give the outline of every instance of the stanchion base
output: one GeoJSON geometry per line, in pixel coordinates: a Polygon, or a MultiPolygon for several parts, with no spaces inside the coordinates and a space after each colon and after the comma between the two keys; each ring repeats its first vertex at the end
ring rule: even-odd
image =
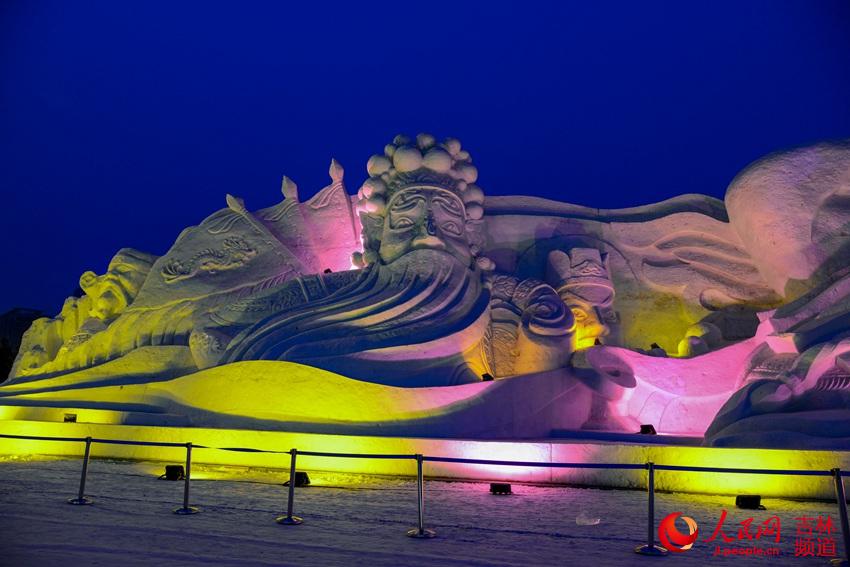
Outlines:
{"type": "Polygon", "coordinates": [[[190,515],[195,514],[200,512],[199,508],[190,506],[188,507],[181,507],[173,510],[173,513],[179,515],[190,515]]]}
{"type": "Polygon", "coordinates": [[[635,548],[635,553],[643,555],[652,556],[665,556],[668,554],[668,550],[663,547],[655,545],[642,545],[635,548]]]}
{"type": "Polygon", "coordinates": [[[421,529],[415,528],[407,531],[406,534],[407,536],[412,538],[427,539],[436,537],[435,531],[428,529],[421,529]]]}
{"type": "Polygon", "coordinates": [[[73,505],[90,505],[94,502],[92,500],[86,497],[80,498],[73,498],[68,500],[67,503],[73,505]]]}
{"type": "Polygon", "coordinates": [[[848,567],[848,565],[850,565],[846,559],[836,558],[830,560],[830,564],[835,567],[848,567]]]}
{"type": "Polygon", "coordinates": [[[303,519],[299,517],[295,516],[281,516],[275,519],[278,524],[285,525],[298,525],[303,523],[303,519]]]}

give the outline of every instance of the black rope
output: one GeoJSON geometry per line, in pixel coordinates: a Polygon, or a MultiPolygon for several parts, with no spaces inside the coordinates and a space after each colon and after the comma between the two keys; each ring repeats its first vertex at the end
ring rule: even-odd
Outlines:
{"type": "Polygon", "coordinates": [[[644,464],[618,464],[596,463],[568,463],[546,462],[518,461],[510,461],[479,459],[456,458],[448,457],[435,457],[425,456],[422,460],[434,462],[481,464],[508,466],[542,467],[553,468],[604,469],[638,470],[647,468],[644,464]]]}
{"type": "Polygon", "coordinates": [[[772,474],[789,475],[812,476],[832,476],[832,471],[806,470],[774,469],[752,469],[712,467],[665,465],[658,464],[653,466],[657,470],[665,470],[687,472],[707,472],[726,473],[749,474],[772,474]]]}
{"type": "MultiPolygon", "coordinates": [[[[187,443],[162,442],[142,441],[118,440],[108,439],[92,438],[92,442],[95,443],[122,445],[151,446],[176,447],[186,448],[187,443]]],[[[202,446],[197,446],[193,445],[193,448],[202,446]]]]}
{"type": "Polygon", "coordinates": [[[307,456],[330,457],[361,458],[388,459],[416,459],[416,455],[412,454],[366,454],[344,453],[316,452],[297,450],[297,454],[307,456]]]}
{"type": "Polygon", "coordinates": [[[15,439],[34,440],[57,441],[78,442],[85,442],[87,438],[74,438],[56,437],[34,436],[15,435],[7,434],[0,434],[0,437],[5,438],[15,439]]]}
{"type": "Polygon", "coordinates": [[[236,452],[270,453],[273,454],[291,454],[291,450],[283,451],[267,450],[252,448],[230,447],[214,447],[198,445],[193,445],[193,448],[197,448],[217,450],[236,452]]]}

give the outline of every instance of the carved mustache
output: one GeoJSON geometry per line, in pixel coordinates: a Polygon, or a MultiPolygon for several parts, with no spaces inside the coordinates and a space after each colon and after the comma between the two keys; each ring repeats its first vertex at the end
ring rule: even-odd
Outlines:
{"type": "Polygon", "coordinates": [[[411,242],[411,249],[427,248],[444,250],[446,246],[445,242],[439,237],[431,235],[416,236],[411,242]]]}

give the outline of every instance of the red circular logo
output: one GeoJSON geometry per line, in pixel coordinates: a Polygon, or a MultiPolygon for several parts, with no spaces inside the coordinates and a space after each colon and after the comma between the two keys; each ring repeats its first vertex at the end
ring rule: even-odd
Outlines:
{"type": "Polygon", "coordinates": [[[694,519],[687,516],[683,516],[681,512],[674,512],[662,519],[658,528],[658,534],[661,545],[672,552],[683,552],[691,548],[698,538],[698,526],[694,519]],[[684,534],[677,529],[675,522],[680,517],[684,521],[688,529],[688,533],[684,534]]]}

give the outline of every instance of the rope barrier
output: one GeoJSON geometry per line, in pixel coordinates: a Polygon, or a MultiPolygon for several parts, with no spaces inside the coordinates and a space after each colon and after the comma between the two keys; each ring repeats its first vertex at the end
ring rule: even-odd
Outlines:
{"type": "Polygon", "coordinates": [[[176,447],[185,448],[187,443],[165,442],[137,441],[93,438],[92,441],[97,443],[118,445],[149,446],[176,447]]]}
{"type": "Polygon", "coordinates": [[[424,461],[437,462],[458,463],[481,464],[504,466],[523,466],[530,467],[596,469],[640,470],[646,468],[646,464],[619,464],[597,463],[569,463],[547,462],[525,461],[510,461],[445,457],[437,457],[423,456],[424,461]]]}
{"type": "Polygon", "coordinates": [[[78,442],[85,442],[87,438],[76,438],[56,437],[34,436],[17,435],[5,434],[0,434],[0,438],[20,439],[29,440],[59,441],[78,442]]]}
{"type": "Polygon", "coordinates": [[[647,544],[635,548],[636,553],[652,556],[664,556],[668,550],[655,544],[654,535],[654,470],[685,472],[782,475],[801,476],[833,476],[837,502],[839,509],[846,558],[850,551],[850,529],[843,480],[850,472],[835,468],[829,471],[789,469],[766,469],[669,465],[658,465],[651,462],[639,464],[585,463],[541,462],[533,461],[513,461],[451,457],[431,457],[420,454],[374,454],[301,451],[294,448],[287,451],[281,451],[236,447],[214,447],[184,443],[106,439],[86,437],[80,438],[0,434],[0,438],[28,440],[67,442],[86,442],[78,497],[70,500],[70,504],[91,504],[84,495],[91,444],[96,443],[120,445],[178,447],[186,449],[183,506],[173,511],[183,516],[198,513],[198,509],[189,503],[192,448],[201,449],[291,455],[287,515],[276,518],[278,523],[286,525],[300,525],[304,520],[292,514],[296,481],[296,455],[339,458],[384,459],[415,459],[417,467],[418,525],[406,533],[409,537],[424,538],[436,537],[435,531],[424,528],[424,492],[423,461],[434,462],[507,466],[585,469],[647,470],[648,513],[647,524],[647,544]]]}
{"type": "Polygon", "coordinates": [[[347,453],[319,452],[305,451],[299,450],[297,454],[304,456],[334,457],[353,458],[395,459],[415,459],[418,457],[414,454],[369,454],[347,453]]]}
{"type": "Polygon", "coordinates": [[[828,471],[810,470],[778,469],[750,469],[738,468],[710,467],[667,465],[655,465],[655,470],[664,470],[686,472],[707,472],[724,473],[747,474],[774,474],[794,476],[832,476],[832,473],[828,471]]]}
{"type": "MultiPolygon", "coordinates": [[[[422,455],[422,461],[467,464],[552,468],[633,470],[646,469],[646,464],[635,464],[520,461],[514,461],[452,457],[428,456],[422,455]]],[[[783,475],[798,476],[834,476],[831,471],[791,469],[767,469],[720,467],[709,467],[655,464],[655,470],[686,472],[783,475]]],[[[386,454],[346,453],[315,451],[299,451],[298,455],[305,456],[339,458],[380,459],[418,459],[416,454],[386,454]]],[[[174,447],[185,448],[187,444],[174,442],[140,441],[92,438],[91,443],[122,445],[174,447]]],[[[284,451],[239,447],[218,447],[192,444],[193,449],[202,449],[241,452],[279,454],[291,454],[291,450],[284,451]]],[[[68,442],[84,442],[88,438],[36,436],[0,434],[0,438],[68,442]]],[[[850,471],[841,470],[840,477],[850,476],[850,471]]]]}
{"type": "Polygon", "coordinates": [[[228,447],[215,447],[199,445],[193,445],[194,448],[199,449],[206,449],[227,451],[236,452],[259,453],[282,454],[290,454],[290,451],[281,451],[267,450],[252,448],[228,447]]]}

